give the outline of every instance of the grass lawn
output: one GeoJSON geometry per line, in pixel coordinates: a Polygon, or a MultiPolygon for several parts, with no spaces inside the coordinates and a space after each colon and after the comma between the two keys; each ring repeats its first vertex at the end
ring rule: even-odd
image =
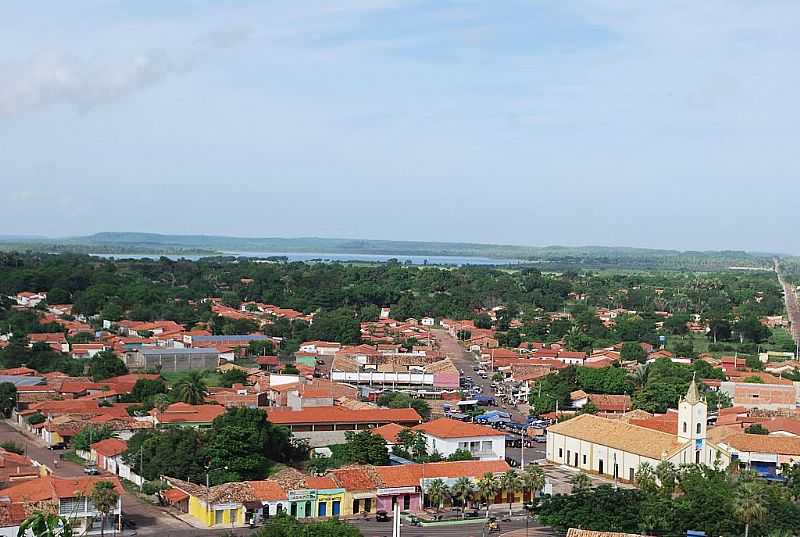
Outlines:
{"type": "Polygon", "coordinates": [[[783,352],[793,352],[796,348],[795,342],[786,328],[778,327],[772,330],[772,334],[767,343],[761,345],[762,349],[783,352]]]}

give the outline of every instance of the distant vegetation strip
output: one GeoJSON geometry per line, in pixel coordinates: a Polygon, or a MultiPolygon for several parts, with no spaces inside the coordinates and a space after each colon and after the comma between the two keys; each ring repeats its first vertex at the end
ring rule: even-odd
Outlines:
{"type": "Polygon", "coordinates": [[[494,244],[313,238],[249,238],[206,235],[169,235],[149,233],[105,232],[88,236],[61,239],[37,238],[22,240],[18,238],[0,239],[0,250],[36,251],[130,255],[191,255],[212,256],[232,251],[275,253],[299,253],[418,256],[438,256],[483,257],[493,259],[514,259],[535,265],[544,270],[561,270],[614,268],[637,270],[653,269],[706,271],[723,270],[733,267],[770,268],[772,254],[737,251],[691,251],[597,246],[575,247],[550,246],[542,247],[494,244]]]}

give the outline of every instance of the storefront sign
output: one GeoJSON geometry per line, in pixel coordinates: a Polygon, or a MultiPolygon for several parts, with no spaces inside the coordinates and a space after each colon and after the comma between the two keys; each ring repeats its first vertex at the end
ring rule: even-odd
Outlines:
{"type": "Polygon", "coordinates": [[[290,502],[316,500],[317,496],[317,490],[296,490],[294,491],[289,491],[287,497],[290,502]]]}
{"type": "Polygon", "coordinates": [[[389,488],[377,489],[377,495],[391,495],[408,494],[412,494],[417,491],[415,487],[398,487],[394,488],[389,488]]]}

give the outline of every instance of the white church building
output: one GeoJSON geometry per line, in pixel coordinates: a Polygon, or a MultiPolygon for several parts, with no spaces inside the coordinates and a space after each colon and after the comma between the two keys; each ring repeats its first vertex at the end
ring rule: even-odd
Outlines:
{"type": "Polygon", "coordinates": [[[640,463],[646,462],[654,467],[665,460],[677,465],[690,463],[727,466],[731,457],[725,449],[707,441],[707,406],[693,379],[686,394],[679,402],[677,435],[634,425],[618,419],[609,419],[588,414],[584,414],[552,426],[547,430],[546,458],[549,462],[575,467],[584,471],[633,482],[640,463]]]}

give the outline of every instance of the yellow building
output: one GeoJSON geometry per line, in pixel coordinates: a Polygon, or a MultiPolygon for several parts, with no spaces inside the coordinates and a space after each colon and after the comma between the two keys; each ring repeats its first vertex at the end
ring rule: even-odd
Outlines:
{"type": "Polygon", "coordinates": [[[205,527],[229,527],[244,526],[246,522],[245,515],[245,502],[251,500],[253,496],[252,490],[248,483],[230,483],[208,487],[172,478],[166,478],[168,482],[173,488],[181,491],[188,495],[188,504],[187,513],[205,527]]]}

